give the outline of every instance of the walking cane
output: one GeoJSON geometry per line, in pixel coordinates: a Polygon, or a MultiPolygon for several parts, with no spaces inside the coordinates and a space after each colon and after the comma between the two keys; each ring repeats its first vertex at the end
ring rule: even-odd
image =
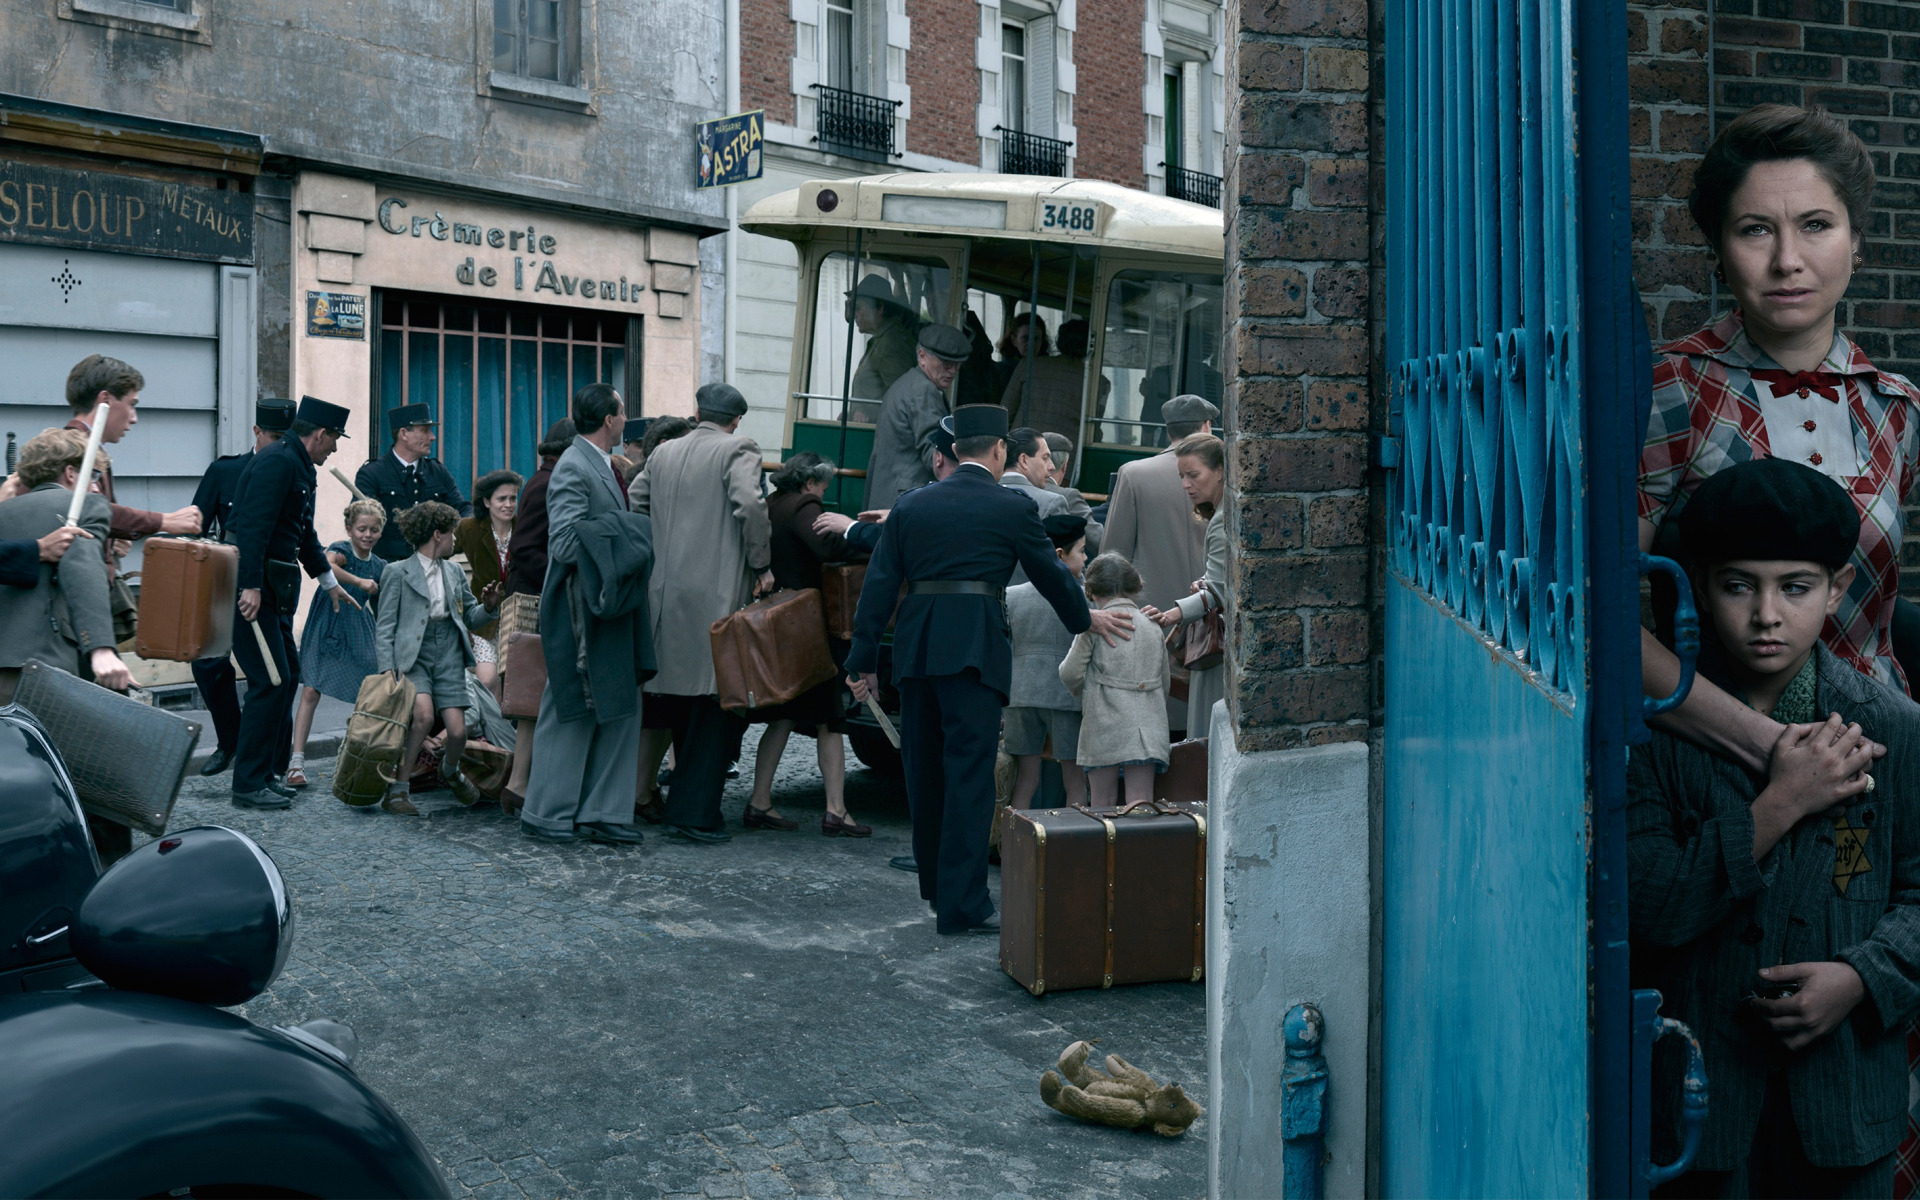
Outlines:
{"type": "Polygon", "coordinates": [[[83,456],[79,468],[65,521],[65,526],[76,526],[90,488],[94,463],[98,454],[109,409],[108,403],[103,402],[96,407],[83,456]]]}

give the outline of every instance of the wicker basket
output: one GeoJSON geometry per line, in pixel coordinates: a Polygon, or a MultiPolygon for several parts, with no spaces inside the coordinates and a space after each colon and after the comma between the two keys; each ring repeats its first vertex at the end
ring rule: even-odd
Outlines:
{"type": "Polygon", "coordinates": [[[526,593],[515,593],[503,599],[499,611],[498,626],[494,640],[502,644],[509,634],[518,632],[535,634],[539,633],[538,614],[540,599],[538,595],[526,593]]]}

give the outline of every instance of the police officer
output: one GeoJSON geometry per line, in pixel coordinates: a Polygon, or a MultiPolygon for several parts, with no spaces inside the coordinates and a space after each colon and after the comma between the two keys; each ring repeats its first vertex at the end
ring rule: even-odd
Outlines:
{"type": "MultiPolygon", "coordinates": [[[[204,473],[192,503],[205,516],[204,535],[226,541],[226,521],[243,472],[256,454],[279,440],[294,418],[294,405],[289,399],[267,398],[257,401],[253,448],[242,454],[220,456],[204,473]]],[[[230,655],[194,661],[192,670],[196,685],[211,716],[217,738],[217,749],[200,770],[202,776],[214,776],[230,767],[237,743],[241,709],[236,686],[237,676],[230,655]]]]}
{"type": "Polygon", "coordinates": [[[325,462],[345,433],[348,413],[345,407],[303,396],[286,436],[255,455],[245,468],[227,518],[228,535],[239,550],[238,595],[233,651],[249,682],[234,765],[232,804],[241,808],[280,809],[289,807],[292,792],[273,778],[291,751],[292,701],[298,688],[299,662],[293,639],[293,616],[299,600],[301,566],[337,604],[358,605],[337,582],[321,550],[313,525],[316,466],[325,462]],[[263,638],[279,682],[273,682],[261,644],[263,638]]]}
{"type": "Polygon", "coordinates": [[[398,513],[429,499],[447,504],[463,516],[471,515],[471,506],[444,465],[430,455],[436,436],[436,424],[428,404],[411,404],[392,409],[387,416],[393,440],[390,452],[368,460],[356,473],[356,486],[364,494],[383,503],[389,518],[374,552],[391,563],[411,557],[414,552],[400,532],[398,513]]]}
{"type": "Polygon", "coordinates": [[[995,797],[993,774],[1001,717],[1010,690],[1012,653],[1003,592],[1017,562],[1072,632],[1092,629],[1110,639],[1131,637],[1131,618],[1109,611],[1091,612],[1083,593],[1057,558],[1032,501],[998,483],[1006,455],[1007,413],[996,405],[968,405],[954,411],[954,452],[959,464],[945,480],[901,495],[887,517],[863,587],[847,669],[856,700],[876,693],[879,645],[900,594],[893,638],[893,674],[902,698],[901,733],[921,894],[934,907],[938,933],[998,933],[986,882],[988,844],[995,797]]]}

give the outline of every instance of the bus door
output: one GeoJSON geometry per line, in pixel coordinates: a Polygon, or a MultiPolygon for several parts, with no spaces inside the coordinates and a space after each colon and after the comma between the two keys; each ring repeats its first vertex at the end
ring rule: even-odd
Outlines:
{"type": "Polygon", "coordinates": [[[1638,433],[1648,403],[1631,355],[1641,314],[1629,279],[1623,0],[1390,0],[1386,11],[1389,433],[1380,450],[1389,477],[1381,965],[1381,1193],[1391,1196],[1609,1196],[1630,1194],[1623,792],[1626,739],[1639,728],[1638,595],[1632,502],[1638,433]]]}

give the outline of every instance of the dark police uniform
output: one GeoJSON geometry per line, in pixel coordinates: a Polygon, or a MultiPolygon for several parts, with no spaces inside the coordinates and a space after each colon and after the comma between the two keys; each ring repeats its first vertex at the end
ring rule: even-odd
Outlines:
{"type": "MultiPolygon", "coordinates": [[[[293,613],[278,611],[268,563],[298,563],[313,578],[325,576],[331,570],[316,537],[313,522],[316,468],[304,442],[291,435],[252,457],[243,471],[227,521],[229,537],[239,550],[237,590],[261,589],[258,622],[281,680],[277,688],[270,681],[260,647],[245,619],[236,615],[233,652],[250,683],[241,721],[232,787],[236,796],[256,794],[285,766],[290,753],[293,701],[299,686],[299,662],[293,636],[293,613]]],[[[327,428],[341,428],[347,419],[346,409],[303,397],[299,418],[327,428]]],[[[281,590],[298,587],[297,572],[277,571],[281,590]]]]}
{"type": "MultiPolygon", "coordinates": [[[[191,665],[195,682],[212,719],[217,738],[217,753],[208,760],[201,773],[207,775],[216,774],[229,766],[236,749],[242,710],[237,690],[237,675],[230,656],[197,660],[191,665]]],[[[221,456],[205,471],[191,503],[202,512],[204,537],[226,540],[227,522],[242,473],[253,460],[255,452],[249,449],[246,453],[221,456]]],[[[272,397],[257,402],[255,424],[262,431],[284,433],[293,418],[293,402],[272,397]]]]}
{"type": "MultiPolygon", "coordinates": [[[[411,465],[403,464],[391,449],[362,464],[356,475],[356,487],[368,497],[379,501],[386,509],[387,523],[373,551],[388,562],[397,562],[413,556],[414,550],[399,531],[398,513],[425,501],[438,501],[454,508],[462,517],[471,515],[471,506],[449,472],[437,459],[428,456],[411,465]]],[[[395,408],[388,413],[389,428],[396,431],[412,426],[434,424],[430,408],[423,403],[395,408]]]]}
{"type": "MultiPolygon", "coordinates": [[[[1031,500],[1004,486],[983,466],[964,462],[947,480],[903,494],[894,504],[868,568],[846,669],[857,674],[876,670],[880,641],[903,583],[892,643],[893,673],[902,698],[902,743],[922,897],[933,904],[939,932],[952,933],[991,921],[995,913],[986,886],[988,845],[995,798],[993,775],[1001,716],[1011,685],[1012,649],[1002,595],[1017,562],[1073,633],[1084,631],[1092,624],[1084,594],[1056,556],[1031,500]]],[[[1005,432],[1005,410],[983,405],[998,413],[999,430],[1005,432]]]]}

